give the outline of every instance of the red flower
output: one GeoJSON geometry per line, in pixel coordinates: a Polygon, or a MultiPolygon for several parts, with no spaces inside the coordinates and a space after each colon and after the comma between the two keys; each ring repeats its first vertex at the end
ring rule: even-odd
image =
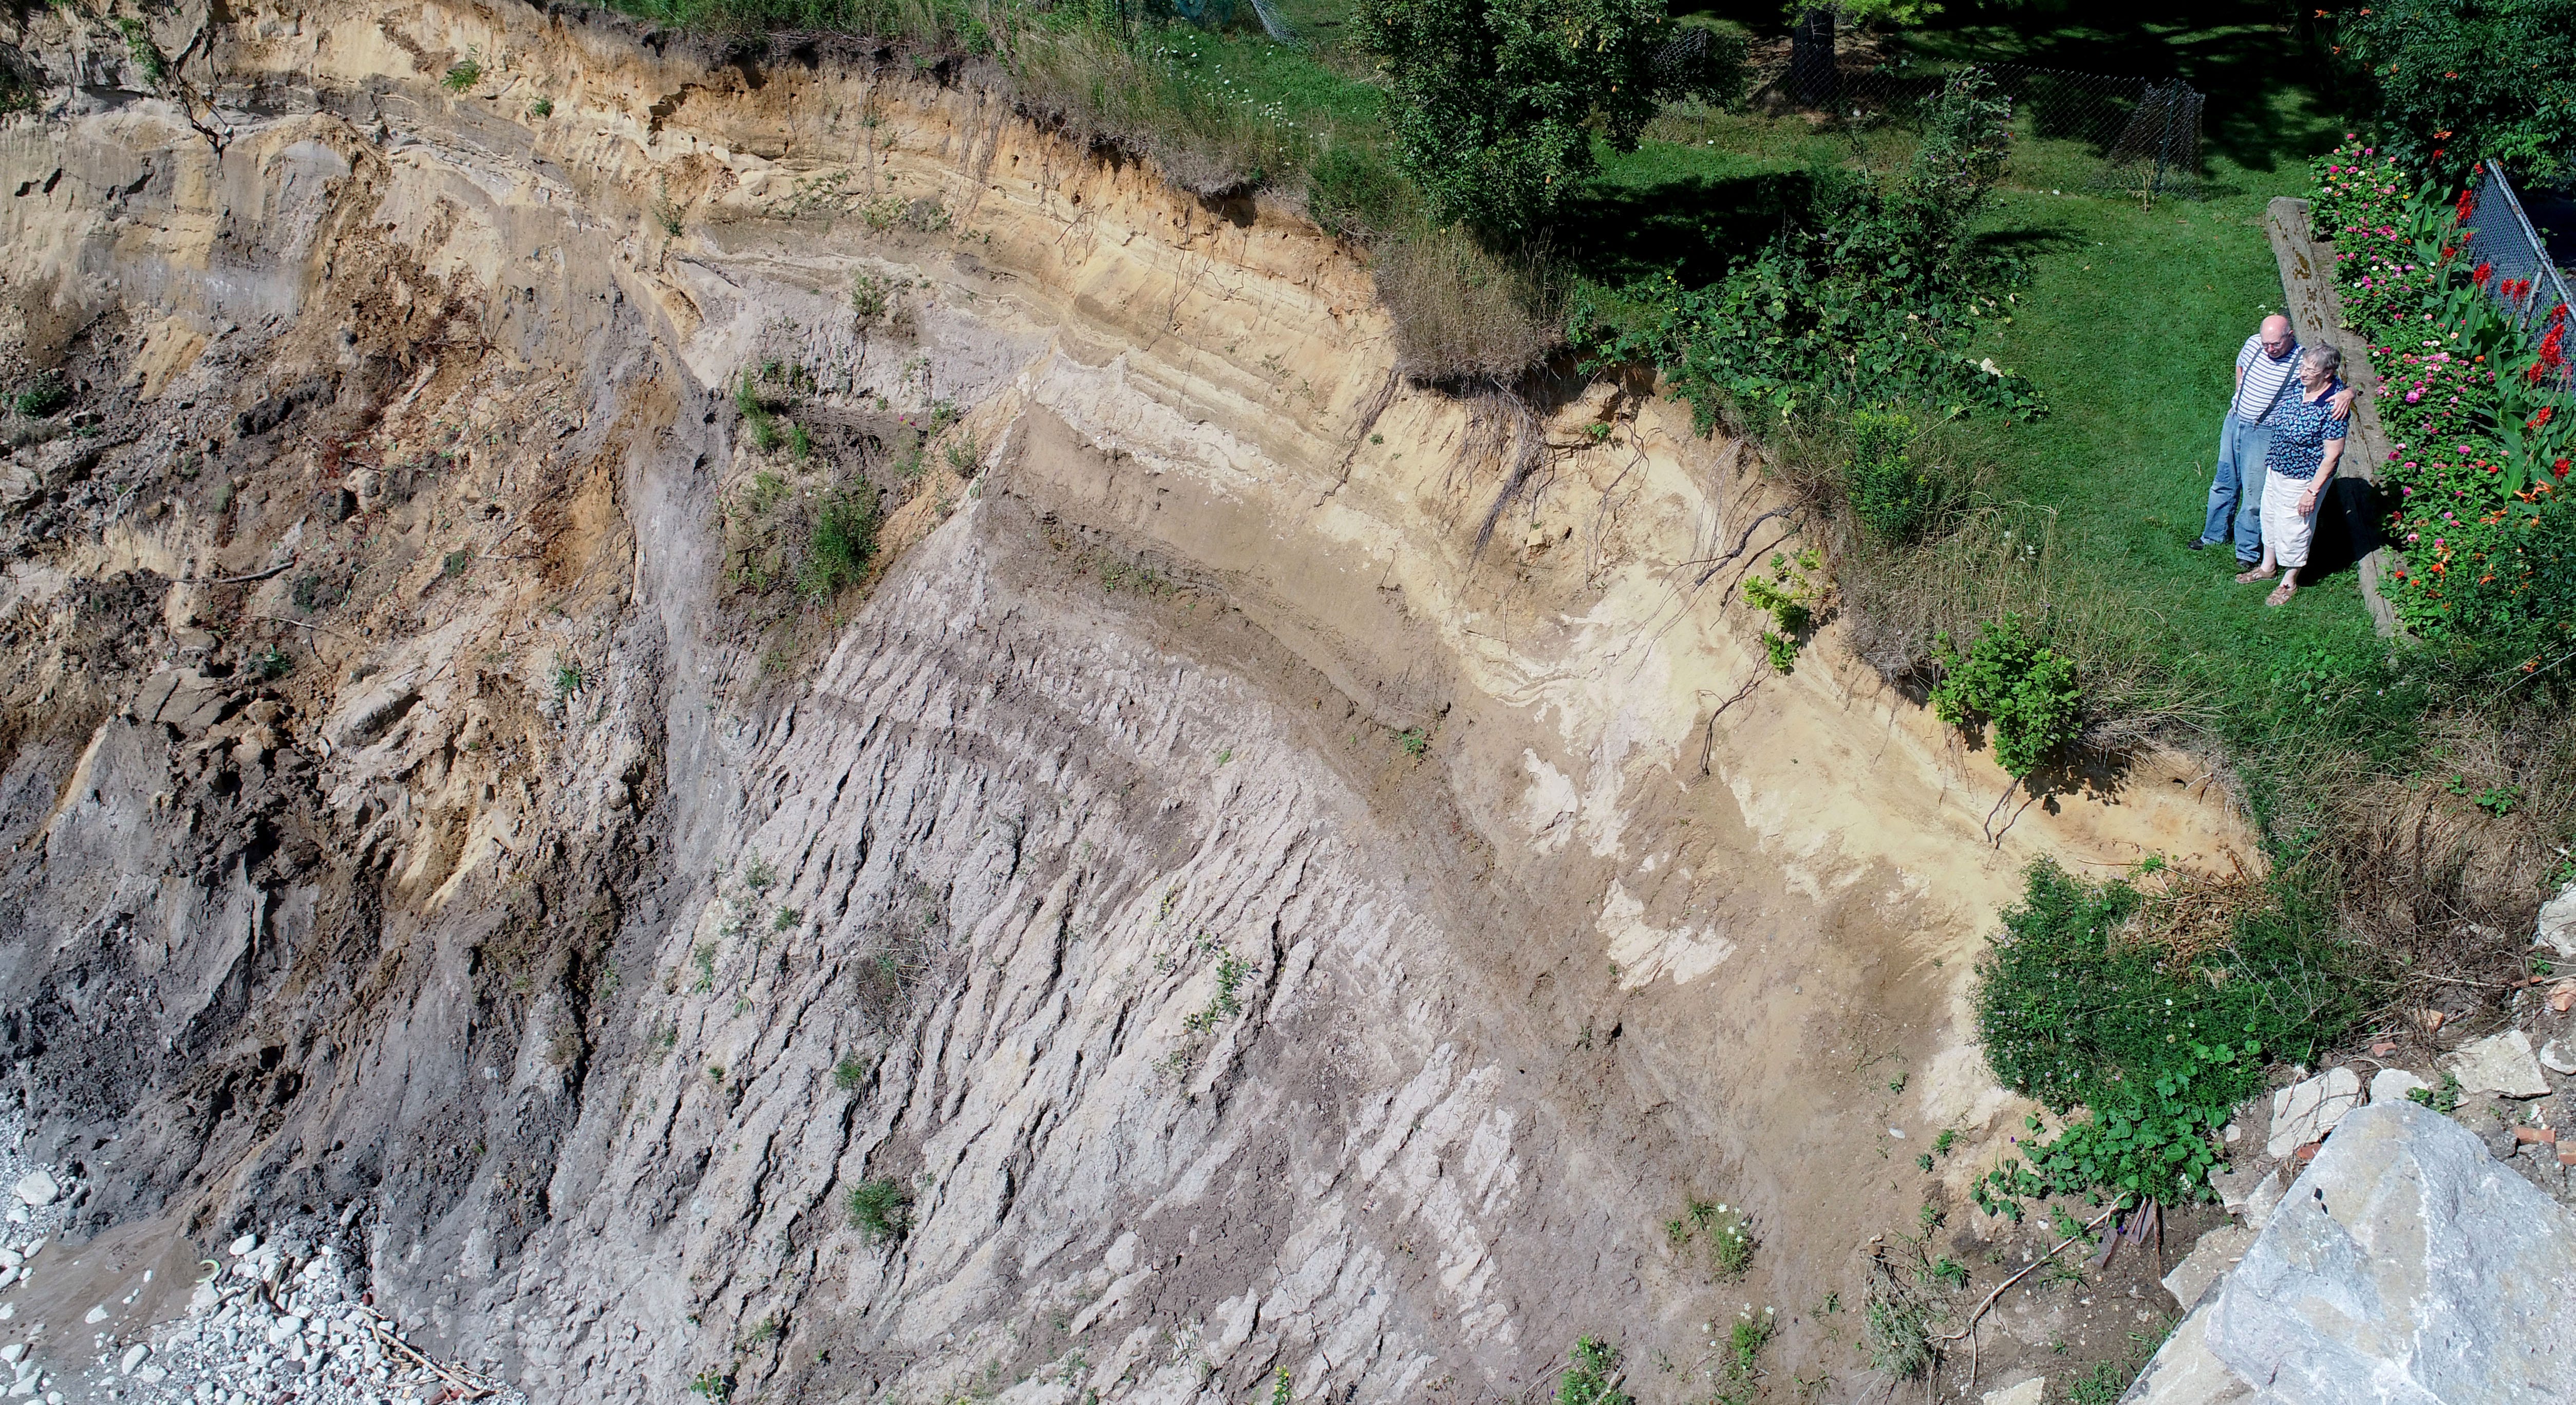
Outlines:
{"type": "Polygon", "coordinates": [[[2456,222],[2465,223],[2472,215],[2475,203],[2474,188],[2464,188],[2461,192],[2455,207],[2456,222]]]}
{"type": "Polygon", "coordinates": [[[2546,425],[2554,416],[2554,406],[2543,406],[2526,424],[2526,430],[2537,431],[2546,425]]]}
{"type": "Polygon", "coordinates": [[[2493,267],[2491,262],[2480,262],[2473,270],[2472,276],[2473,284],[2482,289],[2486,289],[2493,278],[2493,267]]]}
{"type": "Polygon", "coordinates": [[[2570,459],[2563,457],[2556,459],[2552,467],[2553,476],[2563,478],[2567,476],[2571,469],[2570,459]]]}

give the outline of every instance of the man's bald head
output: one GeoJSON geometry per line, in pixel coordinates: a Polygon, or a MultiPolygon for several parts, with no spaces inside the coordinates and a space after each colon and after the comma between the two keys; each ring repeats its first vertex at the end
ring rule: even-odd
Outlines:
{"type": "Polygon", "coordinates": [[[2286,356],[2294,341],[2290,320],[2280,314],[2272,314],[2263,319],[2259,328],[2260,341],[2266,353],[2276,359],[2286,356]]]}

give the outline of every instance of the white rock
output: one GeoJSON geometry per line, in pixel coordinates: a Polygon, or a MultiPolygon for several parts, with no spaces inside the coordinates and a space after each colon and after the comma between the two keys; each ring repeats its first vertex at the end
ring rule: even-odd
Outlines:
{"type": "Polygon", "coordinates": [[[238,1258],[246,1256],[258,1247],[259,1241],[255,1234],[246,1234],[231,1242],[228,1253],[233,1257],[238,1258]]]}
{"type": "Polygon", "coordinates": [[[146,1384],[158,1384],[167,1379],[170,1371],[157,1365],[145,1365],[136,1372],[135,1379],[146,1384]]]}
{"type": "Polygon", "coordinates": [[[2428,1090],[2432,1086],[2414,1073],[2402,1069],[2388,1068],[2374,1074],[2370,1084],[2369,1101],[2373,1104],[2406,1101],[2408,1093],[2418,1090],[2428,1090]]]}
{"type": "Polygon", "coordinates": [[[2564,1075],[2576,1075],[2576,1040],[2566,1036],[2561,1036],[2542,1047],[2538,1054],[2539,1060],[2546,1069],[2564,1075]]]}
{"type": "Polygon", "coordinates": [[[151,1347],[140,1342],[128,1347],[121,1359],[119,1367],[120,1374],[131,1376],[150,1355],[151,1347]]]}
{"type": "Polygon", "coordinates": [[[2547,1095],[2550,1087],[2527,1034],[2517,1028],[2466,1045],[2441,1062],[2459,1081],[2464,1094],[2490,1090],[2516,1099],[2547,1095]]]}
{"type": "Polygon", "coordinates": [[[2285,1157],[2301,1145],[2320,1140],[2348,1114],[2362,1105],[2362,1088],[2358,1075],[2348,1068],[2336,1068],[2274,1093],[2273,1120],[2265,1150],[2273,1157],[2285,1157]]]}
{"type": "Polygon", "coordinates": [[[2560,957],[2576,959],[2576,882],[2571,882],[2539,910],[2534,943],[2551,947],[2560,957]]]}
{"type": "Polygon", "coordinates": [[[107,1320],[112,1314],[104,1303],[93,1306],[84,1316],[83,1320],[85,1324],[94,1325],[107,1320]]]}
{"type": "Polygon", "coordinates": [[[29,1348],[25,1343],[13,1343],[0,1348],[0,1362],[14,1366],[27,1355],[29,1348]]]}
{"type": "Polygon", "coordinates": [[[34,1208],[51,1205],[61,1195],[61,1188],[49,1172],[40,1169],[29,1172],[14,1185],[15,1194],[27,1207],[34,1208]]]}
{"type": "Polygon", "coordinates": [[[2162,1279],[2163,1285],[2186,1310],[2196,1305],[2213,1285],[2223,1280],[2229,1270],[2243,1255],[2255,1238],[2256,1231],[2248,1227],[2222,1226],[2204,1234],[2184,1260],[2162,1279]]]}
{"type": "Polygon", "coordinates": [[[1981,1397],[1982,1405],[2040,1405],[2045,1387],[2046,1377],[2033,1377],[2010,1386],[1987,1392],[1981,1397]]]}

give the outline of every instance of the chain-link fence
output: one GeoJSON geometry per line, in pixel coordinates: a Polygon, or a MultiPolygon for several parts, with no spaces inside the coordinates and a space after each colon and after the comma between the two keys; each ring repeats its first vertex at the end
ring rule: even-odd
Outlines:
{"type": "MultiPolygon", "coordinates": [[[[2463,224],[2471,231],[2466,253],[2488,295],[2536,337],[2547,335],[2552,320],[2569,314],[2571,300],[2567,274],[2557,266],[2502,169],[2491,161],[2480,166],[2463,224]]],[[[2576,387],[2576,360],[2556,368],[2561,387],[2576,387]]]]}
{"type": "MultiPolygon", "coordinates": [[[[2202,95],[2182,81],[2099,75],[2011,64],[1979,65],[2013,104],[2016,130],[2032,141],[2057,144],[2074,162],[2068,177],[2082,188],[2105,194],[2193,197],[2199,193],[2202,95]]],[[[1800,112],[1837,124],[1918,124],[1924,108],[1958,68],[1950,65],[1902,63],[1860,69],[1796,62],[1756,76],[1751,100],[1757,109],[1777,114],[1800,112]]]]}

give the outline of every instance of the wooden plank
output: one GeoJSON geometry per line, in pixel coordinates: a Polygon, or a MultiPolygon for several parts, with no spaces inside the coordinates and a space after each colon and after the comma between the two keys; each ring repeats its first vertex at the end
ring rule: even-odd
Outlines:
{"type": "MultiPolygon", "coordinates": [[[[2367,340],[2344,326],[2334,278],[2332,247],[2309,237],[2308,201],[2278,196],[2268,203],[2265,225],[2279,268],[2287,313],[2302,344],[2335,346],[2342,353],[2344,378],[2357,392],[2347,447],[2338,469],[2375,484],[2377,467],[2389,460],[2390,441],[2378,411],[2380,381],[2370,359],[2367,340]]],[[[2379,635],[2393,638],[2397,632],[2396,616],[2378,588],[2392,548],[2383,546],[2362,557],[2355,566],[2361,592],[2379,635]]]]}

